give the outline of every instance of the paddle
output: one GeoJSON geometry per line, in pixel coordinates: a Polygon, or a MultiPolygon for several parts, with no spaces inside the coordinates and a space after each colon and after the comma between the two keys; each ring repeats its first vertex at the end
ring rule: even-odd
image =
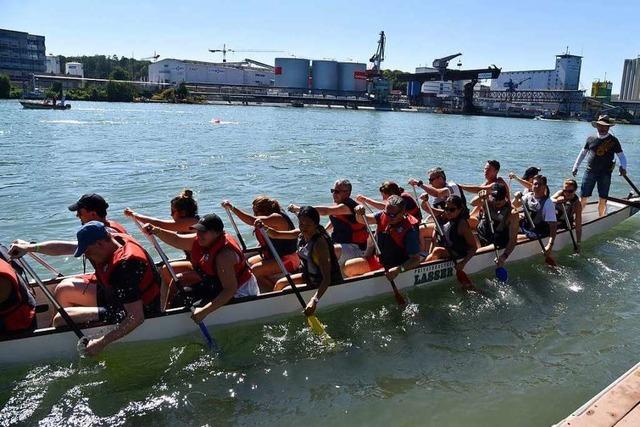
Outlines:
{"type": "MultiPolygon", "coordinates": [[[[452,255],[448,248],[445,247],[454,265],[454,269],[456,270],[456,277],[458,281],[465,290],[471,288],[476,289],[467,274],[461,269],[460,270],[456,268],[458,264],[455,259],[452,255]]],[[[436,217],[430,204],[427,200],[425,204],[428,210],[434,221],[436,227],[436,231],[443,241],[444,242],[446,241],[443,231],[439,222],[436,217]]]]}
{"type": "Polygon", "coordinates": [[[52,273],[55,274],[57,278],[65,277],[64,276],[64,275],[54,267],[42,258],[36,254],[32,252],[29,252],[29,254],[33,259],[52,273]]]}
{"type": "Polygon", "coordinates": [[[628,177],[626,173],[622,175],[623,177],[635,192],[636,194],[636,196],[640,196],[640,191],[635,185],[628,177]]]}
{"type": "Polygon", "coordinates": [[[243,252],[247,252],[247,248],[245,243],[242,237],[235,221],[230,211],[230,208],[225,207],[225,210],[234,229],[236,233],[236,235],[242,247],[243,251],[243,252]]]}
{"type": "MultiPolygon", "coordinates": [[[[185,301],[185,305],[193,314],[195,311],[195,307],[193,307],[191,299],[187,297],[186,293],[167,257],[160,245],[155,236],[145,231],[141,224],[134,218],[133,220],[141,232],[149,241],[152,244],[164,263],[172,278],[173,282],[176,286],[178,293],[182,295],[185,301]]],[[[210,334],[207,328],[201,320],[197,324],[206,342],[208,348],[211,350],[218,347],[217,344],[210,334]]]]}
{"type": "Polygon", "coordinates": [[[572,226],[568,217],[568,216],[565,203],[561,203],[561,204],[564,216],[565,223],[570,234],[570,235],[573,245],[574,250],[576,253],[579,252],[579,249],[574,235],[572,226]]]}
{"type": "Polygon", "coordinates": [[[82,354],[87,345],[89,340],[82,332],[66,311],[58,302],[53,294],[52,294],[33,269],[23,258],[16,258],[15,260],[21,268],[29,273],[29,274],[34,280],[36,284],[42,291],[46,297],[53,305],[66,323],[72,330],[79,339],[77,346],[78,351],[82,354]]]}
{"type": "MultiPolygon", "coordinates": [[[[301,295],[299,290],[292,279],[290,274],[286,269],[279,255],[275,249],[272,242],[264,228],[260,227],[257,229],[262,235],[269,248],[272,255],[276,261],[281,271],[285,276],[289,285],[290,285],[303,309],[306,309],[306,304],[301,295]]],[[[308,324],[317,335],[328,335],[324,329],[324,327],[315,315],[311,315],[306,317],[308,324]]]]}
{"type": "MultiPolygon", "coordinates": [[[[407,304],[405,299],[402,294],[398,290],[394,280],[386,276],[393,290],[394,294],[396,300],[399,305],[403,306],[407,304]]],[[[382,257],[381,251],[377,241],[369,225],[365,215],[364,219],[366,228],[374,244],[376,254],[380,260],[382,257]]],[[[389,271],[387,267],[383,265],[385,276],[389,271]]],[[[366,203],[362,203],[366,206],[366,203]]]]}
{"type": "MultiPolygon", "coordinates": [[[[506,269],[502,266],[498,266],[499,253],[495,241],[493,244],[494,250],[496,257],[495,262],[497,266],[495,270],[495,275],[500,281],[505,282],[508,280],[508,273],[506,269]]],[[[485,211],[489,222],[491,232],[494,237],[494,241],[496,236],[494,227],[493,222],[490,211],[487,198],[485,198],[484,203],[485,207],[485,211]]]]}
{"type": "MultiPolygon", "coordinates": [[[[557,263],[555,261],[551,256],[547,254],[541,237],[536,233],[536,238],[541,248],[543,254],[545,258],[545,262],[550,266],[557,267],[557,263]]],[[[524,202],[522,204],[524,214],[532,228],[535,229],[535,225],[530,214],[529,210],[524,202]]]]}
{"type": "Polygon", "coordinates": [[[640,209],[640,203],[625,199],[622,199],[614,197],[609,196],[605,198],[610,201],[622,204],[638,209],[640,209]]]}

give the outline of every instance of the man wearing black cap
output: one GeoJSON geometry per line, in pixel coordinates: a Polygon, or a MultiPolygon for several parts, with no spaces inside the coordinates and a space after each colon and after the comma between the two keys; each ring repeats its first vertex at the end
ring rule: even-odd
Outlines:
{"type": "Polygon", "coordinates": [[[611,181],[611,174],[615,167],[614,153],[618,158],[620,162],[619,171],[621,175],[626,175],[627,171],[627,161],[618,139],[609,133],[610,128],[615,125],[608,115],[602,115],[591,125],[597,129],[597,134],[588,137],[584,147],[579,154],[573,167],[572,173],[574,177],[577,175],[578,169],[585,157],[587,157],[587,167],[583,176],[581,186],[581,201],[583,208],[587,203],[588,199],[592,194],[594,187],[597,185],[599,196],[598,212],[600,216],[606,215],[606,198],[608,198],[611,181]]]}
{"type": "Polygon", "coordinates": [[[541,169],[536,167],[530,167],[526,169],[526,170],[523,176],[519,177],[513,172],[509,172],[509,179],[515,179],[519,183],[525,188],[524,193],[530,192],[532,189],[532,182],[534,177],[540,173],[541,169]]]}
{"type": "Polygon", "coordinates": [[[505,248],[504,252],[500,256],[496,261],[499,267],[502,267],[509,256],[513,251],[517,242],[517,236],[519,225],[519,219],[518,214],[514,211],[508,198],[506,188],[504,185],[496,183],[492,187],[490,193],[485,190],[480,191],[477,197],[472,200],[471,205],[480,209],[477,230],[479,240],[482,246],[493,244],[498,248],[505,248]],[[486,212],[485,200],[490,212],[486,212]]]}
{"type": "MultiPolygon", "coordinates": [[[[94,355],[100,352],[106,345],[123,337],[144,322],[144,316],[157,312],[159,308],[160,278],[151,257],[137,241],[131,237],[123,234],[111,234],[101,221],[89,221],[81,227],[77,234],[77,247],[74,253],[75,258],[84,255],[91,260],[96,269],[97,284],[82,290],[74,286],[69,287],[60,283],[56,289],[56,295],[61,294],[60,286],[65,287],[66,300],[74,302],[65,309],[74,320],[81,323],[91,321],[102,320],[111,323],[118,323],[116,327],[101,337],[91,339],[86,348],[87,354],[94,355]]],[[[65,322],[58,313],[53,320],[54,326],[64,326],[65,322]]]]}
{"type": "MultiPolygon", "coordinates": [[[[190,260],[194,270],[178,273],[178,278],[183,286],[188,285],[193,292],[192,298],[196,300],[201,299],[208,301],[204,306],[196,308],[192,316],[196,323],[201,321],[209,314],[226,304],[234,297],[240,297],[258,295],[259,291],[256,279],[252,273],[240,246],[235,239],[224,231],[223,222],[217,214],[209,214],[204,216],[195,224],[191,228],[196,231],[196,236],[190,235],[184,235],[148,224],[144,226],[147,231],[156,235],[164,242],[178,249],[190,252],[190,260]]],[[[171,283],[168,287],[163,284],[161,297],[163,309],[171,299],[171,283]]]]}
{"type": "Polygon", "coordinates": [[[106,218],[109,205],[103,197],[95,193],[85,194],[76,202],[68,207],[69,211],[76,212],[76,216],[80,219],[81,223],[84,224],[90,221],[99,221],[105,224],[105,226],[111,228],[114,232],[128,234],[125,228],[120,224],[114,221],[108,220],[106,218]]]}

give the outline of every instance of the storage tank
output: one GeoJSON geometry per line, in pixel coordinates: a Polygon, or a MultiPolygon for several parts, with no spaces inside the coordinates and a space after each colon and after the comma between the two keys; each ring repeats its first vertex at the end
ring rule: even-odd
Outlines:
{"type": "Polygon", "coordinates": [[[344,62],[338,62],[338,89],[341,93],[346,95],[350,94],[354,95],[364,93],[366,90],[366,64],[362,63],[344,62]]]}
{"type": "Polygon", "coordinates": [[[296,58],[275,58],[275,67],[274,71],[275,77],[275,87],[295,89],[303,90],[307,90],[309,86],[308,82],[309,68],[310,62],[308,59],[296,58]]]}
{"type": "Polygon", "coordinates": [[[312,67],[312,89],[314,92],[329,93],[335,93],[338,89],[338,64],[336,61],[328,60],[313,60],[312,67]]]}
{"type": "Polygon", "coordinates": [[[65,74],[69,75],[83,78],[84,77],[83,68],[83,64],[78,62],[67,62],[65,65],[65,74]]]}

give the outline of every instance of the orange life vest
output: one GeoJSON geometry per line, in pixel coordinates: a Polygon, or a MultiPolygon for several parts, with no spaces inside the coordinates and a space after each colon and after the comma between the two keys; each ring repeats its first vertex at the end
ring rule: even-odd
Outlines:
{"type": "Polygon", "coordinates": [[[11,265],[2,259],[0,259],[0,276],[6,278],[10,281],[12,288],[11,293],[5,302],[0,303],[0,332],[16,332],[22,330],[30,329],[34,323],[35,313],[35,300],[29,292],[26,285],[21,282],[11,265]]]}
{"type": "Polygon", "coordinates": [[[204,282],[213,280],[215,285],[220,285],[215,260],[218,254],[222,249],[227,248],[231,250],[237,255],[238,259],[234,266],[235,275],[238,287],[245,283],[250,279],[252,274],[241,248],[234,238],[225,232],[216,240],[211,248],[205,248],[199,245],[196,237],[194,240],[191,251],[190,259],[195,271],[201,274],[204,282]]]}
{"type": "Polygon", "coordinates": [[[113,229],[116,233],[125,234],[129,234],[125,228],[124,227],[124,226],[117,222],[112,220],[108,220],[104,223],[106,227],[113,229]]]}
{"type": "Polygon", "coordinates": [[[411,215],[406,215],[399,224],[391,225],[389,216],[383,211],[376,217],[377,227],[376,238],[380,247],[381,253],[380,262],[388,268],[394,267],[403,263],[409,258],[405,246],[405,237],[408,232],[415,229],[419,223],[417,219],[411,215]]]}
{"type": "Polygon", "coordinates": [[[139,285],[142,301],[144,305],[151,305],[159,298],[160,292],[160,279],[154,264],[151,258],[146,251],[135,239],[128,235],[124,234],[113,234],[114,239],[122,244],[114,253],[110,261],[106,264],[96,265],[95,273],[99,283],[106,287],[111,288],[110,276],[115,268],[120,262],[131,259],[141,261],[145,263],[146,267],[143,277],[139,285]]]}

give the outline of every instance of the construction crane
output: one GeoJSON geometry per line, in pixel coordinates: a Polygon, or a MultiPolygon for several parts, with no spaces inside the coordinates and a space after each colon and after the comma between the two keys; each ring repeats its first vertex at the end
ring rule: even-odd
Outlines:
{"type": "Polygon", "coordinates": [[[384,31],[381,31],[379,34],[378,46],[376,51],[371,57],[368,62],[372,63],[370,70],[366,73],[371,77],[375,76],[379,76],[381,72],[381,64],[384,60],[385,49],[386,41],[386,37],[384,31]]]}
{"type": "Polygon", "coordinates": [[[160,55],[157,54],[155,50],[153,56],[148,57],[144,58],[141,58],[141,60],[153,60],[155,63],[160,56],[160,55]]]}
{"type": "Polygon", "coordinates": [[[244,53],[248,52],[255,53],[280,53],[285,52],[280,50],[267,50],[245,49],[239,50],[228,48],[226,48],[226,44],[223,44],[223,49],[209,49],[209,52],[214,53],[222,53],[223,59],[223,63],[226,63],[226,56],[227,52],[233,53],[234,52],[238,53],[240,52],[244,53]]]}

